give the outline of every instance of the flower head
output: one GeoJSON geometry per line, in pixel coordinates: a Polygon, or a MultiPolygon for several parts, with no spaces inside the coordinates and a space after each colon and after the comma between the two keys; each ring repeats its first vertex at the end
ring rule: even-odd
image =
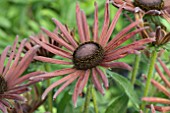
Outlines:
{"type": "Polygon", "coordinates": [[[131,0],[111,0],[113,5],[117,7],[119,7],[123,4],[125,3],[127,4],[125,8],[123,8],[129,11],[136,12],[140,11],[146,13],[144,14],[160,15],[165,18],[169,23],[170,21],[170,1],[168,0],[133,0],[135,1],[131,0]]]}
{"type": "Polygon", "coordinates": [[[18,37],[16,37],[15,41],[11,49],[10,45],[6,47],[0,56],[0,110],[4,111],[3,112],[3,113],[7,113],[7,111],[6,107],[10,107],[9,100],[13,100],[24,101],[25,99],[21,96],[19,95],[29,90],[28,86],[36,82],[37,81],[32,81],[25,84],[23,84],[28,78],[42,73],[40,72],[35,72],[27,74],[23,76],[21,76],[25,70],[26,70],[33,58],[39,46],[37,45],[31,48],[25,55],[26,56],[21,56],[22,50],[26,42],[26,40],[22,40],[22,41],[17,51],[16,47],[17,48],[18,37]],[[21,84],[22,83],[22,86],[21,84]]]}
{"type": "MultiPolygon", "coordinates": [[[[156,63],[155,67],[158,74],[164,83],[164,85],[156,81],[157,80],[152,79],[151,82],[158,90],[164,94],[165,94],[166,97],[165,98],[161,97],[143,97],[142,100],[148,102],[157,103],[158,105],[154,105],[155,110],[158,111],[162,112],[166,112],[170,111],[170,105],[169,107],[170,102],[169,97],[170,97],[170,93],[168,88],[170,88],[170,83],[167,77],[162,73],[157,64],[156,63]],[[161,104],[164,104],[168,106],[158,106],[161,104]]],[[[163,62],[159,59],[158,60],[164,70],[168,76],[169,78],[170,76],[170,71],[163,62]]],[[[150,108],[151,107],[147,105],[146,107],[150,108]]]]}
{"type": "Polygon", "coordinates": [[[65,37],[62,39],[54,33],[47,30],[43,28],[42,29],[47,35],[55,40],[64,47],[63,48],[59,48],[53,45],[48,45],[40,41],[35,38],[31,37],[30,38],[40,45],[45,49],[57,55],[68,59],[66,60],[61,60],[43,57],[41,56],[35,56],[36,60],[57,64],[67,65],[71,65],[73,67],[54,71],[54,72],[49,73],[36,77],[30,78],[35,80],[41,78],[47,79],[48,78],[55,77],[63,75],[67,75],[59,80],[55,82],[50,86],[46,89],[41,98],[45,98],[49,91],[50,91],[58,85],[63,84],[56,92],[53,97],[55,99],[57,95],[76,79],[78,79],[74,89],[73,98],[74,105],[76,104],[77,98],[82,91],[86,84],[91,74],[91,77],[94,85],[101,94],[104,94],[104,90],[100,81],[101,79],[107,89],[109,85],[108,80],[104,72],[99,68],[100,66],[106,69],[108,68],[115,67],[131,70],[131,68],[128,64],[121,62],[113,62],[116,60],[126,56],[126,55],[134,53],[138,53],[138,50],[145,48],[141,45],[151,42],[155,39],[150,38],[137,41],[124,47],[120,47],[118,46],[141,31],[146,28],[141,28],[128,33],[129,31],[141,22],[141,20],[134,22],[125,28],[121,31],[111,40],[109,40],[117,22],[124,6],[120,7],[110,25],[109,20],[109,5],[108,0],[105,5],[105,13],[103,26],[100,37],[98,31],[98,7],[96,2],[95,5],[94,22],[93,31],[93,35],[91,39],[89,28],[84,12],[80,9],[78,3],[76,6],[76,16],[79,38],[80,38],[79,42],[76,42],[75,37],[70,35],[66,28],[61,24],[58,20],[54,19],[53,20],[57,27],[58,27],[65,37]]]}

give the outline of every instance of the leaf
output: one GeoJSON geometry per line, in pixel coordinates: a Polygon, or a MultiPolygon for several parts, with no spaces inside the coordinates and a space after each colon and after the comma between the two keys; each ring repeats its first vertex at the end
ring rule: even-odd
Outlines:
{"type": "Polygon", "coordinates": [[[135,105],[136,109],[139,109],[139,105],[138,105],[140,101],[139,100],[136,93],[135,93],[134,89],[132,85],[127,79],[120,75],[116,73],[110,71],[106,71],[115,81],[117,83],[122,87],[124,91],[127,95],[133,104],[135,105]]]}
{"type": "Polygon", "coordinates": [[[67,106],[68,105],[71,98],[71,94],[70,96],[69,91],[67,91],[64,95],[60,102],[59,103],[57,107],[57,113],[64,113],[65,110],[67,106]]]}
{"type": "Polygon", "coordinates": [[[128,97],[126,94],[123,94],[123,95],[116,97],[111,104],[106,110],[105,113],[125,113],[125,111],[126,111],[129,98],[128,97]]]}

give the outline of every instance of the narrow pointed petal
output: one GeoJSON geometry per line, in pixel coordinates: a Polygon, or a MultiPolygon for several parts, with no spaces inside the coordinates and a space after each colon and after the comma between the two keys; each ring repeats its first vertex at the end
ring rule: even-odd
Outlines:
{"type": "Polygon", "coordinates": [[[99,92],[103,95],[104,95],[104,91],[102,86],[98,78],[97,77],[97,73],[95,69],[93,67],[92,72],[92,79],[95,86],[99,92]]]}
{"type": "Polygon", "coordinates": [[[170,104],[170,100],[156,97],[144,97],[143,96],[142,101],[150,102],[159,103],[166,104],[170,104]]]}
{"type": "Polygon", "coordinates": [[[75,87],[72,98],[74,105],[75,107],[76,105],[77,100],[79,93],[79,88],[82,81],[83,81],[84,75],[85,74],[84,71],[83,71],[80,76],[75,86],[75,87]]]}
{"type": "Polygon", "coordinates": [[[51,58],[49,58],[41,56],[35,56],[34,59],[39,61],[46,62],[50,63],[57,64],[69,65],[74,64],[72,62],[68,62],[63,60],[59,60],[51,58]]]}
{"type": "Polygon", "coordinates": [[[8,113],[6,108],[0,101],[0,110],[4,113],[8,113]]]}
{"type": "Polygon", "coordinates": [[[53,77],[62,76],[66,74],[72,73],[76,71],[76,69],[72,68],[65,68],[67,69],[56,70],[58,71],[51,72],[37,76],[31,77],[30,80],[34,80],[43,78],[44,79],[52,78],[53,77]]]}
{"type": "Polygon", "coordinates": [[[82,93],[82,92],[88,81],[90,74],[90,70],[89,69],[85,71],[84,77],[80,84],[79,88],[78,89],[78,94],[82,93]]]}
{"type": "Polygon", "coordinates": [[[161,65],[168,76],[170,77],[170,72],[168,68],[166,66],[161,60],[161,59],[158,58],[158,60],[161,65]]]}
{"type": "Polygon", "coordinates": [[[106,53],[105,57],[105,61],[110,61],[114,58],[113,57],[123,54],[121,53],[125,53],[129,51],[129,50],[132,51],[138,49],[140,49],[142,45],[147,44],[145,43],[149,43],[156,40],[154,39],[156,38],[145,38],[147,39],[142,39],[138,41],[134,42],[133,43],[128,45],[121,48],[119,48],[116,50],[109,53],[110,52],[106,53]]]}
{"type": "Polygon", "coordinates": [[[53,21],[61,31],[70,43],[76,48],[78,47],[78,45],[74,39],[69,33],[63,25],[57,20],[53,18],[52,21],[53,19],[53,21]]]}
{"type": "Polygon", "coordinates": [[[156,113],[155,109],[152,103],[151,106],[151,111],[152,113],[156,113]]]}
{"type": "Polygon", "coordinates": [[[96,71],[101,78],[104,84],[105,88],[108,88],[109,86],[108,80],[106,76],[100,69],[96,67],[96,69],[95,67],[96,71]]]}
{"type": "Polygon", "coordinates": [[[8,101],[4,100],[0,100],[0,104],[1,103],[7,107],[10,108],[11,106],[8,101]]]}
{"type": "Polygon", "coordinates": [[[76,79],[78,79],[76,78],[80,75],[76,76],[74,76],[64,83],[55,93],[53,97],[53,100],[56,99],[56,98],[58,95],[60,93],[69,85],[76,79]]]}
{"type": "Polygon", "coordinates": [[[170,97],[170,93],[167,89],[167,88],[162,85],[158,82],[153,79],[152,78],[151,82],[156,88],[162,92],[167,96],[170,97]]]}
{"type": "Polygon", "coordinates": [[[69,50],[73,52],[75,49],[74,50],[73,46],[70,45],[65,41],[61,38],[60,38],[54,33],[49,31],[44,28],[41,28],[46,34],[60,44],[65,47],[69,50]]]}
{"type": "Polygon", "coordinates": [[[96,2],[94,3],[95,7],[94,19],[93,32],[94,34],[93,38],[94,42],[97,42],[98,40],[98,7],[96,2]]]}
{"type": "Polygon", "coordinates": [[[104,48],[107,43],[113,31],[120,16],[123,8],[124,6],[123,4],[116,13],[109,28],[106,35],[103,39],[101,43],[101,45],[104,45],[104,48]]]}
{"type": "Polygon", "coordinates": [[[0,98],[4,98],[9,99],[21,101],[26,101],[26,99],[24,97],[20,96],[17,94],[2,94],[4,95],[0,95],[0,98]]]}
{"type": "Polygon", "coordinates": [[[21,88],[10,90],[5,93],[8,94],[22,94],[28,91],[31,91],[31,88],[25,87],[21,87],[21,88]]]}
{"type": "Polygon", "coordinates": [[[67,54],[59,50],[57,50],[49,46],[35,38],[31,36],[30,38],[32,38],[30,39],[34,41],[48,51],[50,51],[50,52],[63,57],[66,58],[72,59],[70,58],[72,58],[71,54],[67,53],[67,54]]]}
{"type": "MultiPolygon", "coordinates": [[[[18,84],[22,84],[20,83],[24,82],[30,78],[35,76],[39,76],[43,74],[44,74],[44,72],[36,71],[38,72],[33,72],[25,75],[19,78],[14,82],[10,85],[13,86],[18,84]]],[[[10,86],[9,85],[9,87],[10,87],[10,86]]]]}
{"type": "Polygon", "coordinates": [[[109,25],[110,18],[109,9],[109,3],[108,1],[105,5],[105,10],[104,17],[104,21],[101,34],[100,35],[99,42],[102,46],[102,40],[103,42],[104,38],[106,35],[109,25]]]}
{"type": "Polygon", "coordinates": [[[78,28],[78,31],[81,43],[84,43],[85,41],[85,37],[83,29],[82,17],[81,13],[83,12],[81,11],[79,6],[77,2],[76,7],[76,20],[78,28]]]}
{"type": "Polygon", "coordinates": [[[68,75],[61,79],[57,81],[52,84],[46,89],[42,95],[42,99],[44,100],[48,93],[54,88],[66,81],[72,78],[77,77],[79,76],[80,72],[81,71],[77,71],[73,73],[72,73],[69,75],[68,75]]]}
{"type": "Polygon", "coordinates": [[[108,62],[100,64],[102,66],[109,68],[120,68],[125,69],[131,71],[132,69],[132,67],[127,64],[123,62],[111,62],[107,63],[108,62]]]}
{"type": "Polygon", "coordinates": [[[0,56],[0,74],[2,75],[4,68],[4,62],[7,56],[8,52],[10,48],[10,46],[7,46],[4,50],[0,56]]]}
{"type": "Polygon", "coordinates": [[[138,20],[132,23],[128,26],[119,32],[107,45],[106,50],[112,45],[120,38],[128,32],[133,28],[138,25],[138,24],[142,22],[142,20],[138,20]]]}
{"type": "Polygon", "coordinates": [[[170,87],[170,82],[169,81],[164,75],[159,68],[157,64],[156,63],[155,68],[161,78],[168,87],[170,87]]]}
{"type": "Polygon", "coordinates": [[[134,30],[134,31],[130,33],[125,36],[121,37],[114,42],[111,46],[106,46],[106,49],[105,50],[107,51],[115,49],[117,47],[123,43],[130,38],[131,38],[140,32],[146,29],[148,29],[148,27],[143,27],[145,28],[140,28],[136,30],[134,30]]]}
{"type": "MultiPolygon", "coordinates": [[[[14,72],[9,73],[7,77],[8,78],[7,81],[8,83],[8,81],[17,79],[27,68],[33,59],[34,56],[36,52],[40,47],[41,46],[37,45],[33,47],[25,54],[25,55],[21,60],[17,67],[16,67],[14,72]],[[14,76],[11,76],[12,75],[14,76]]],[[[12,68],[11,70],[13,70],[12,68]]]]}
{"type": "Polygon", "coordinates": [[[89,28],[86,17],[84,13],[85,12],[80,13],[82,14],[82,21],[83,25],[84,29],[83,27],[85,38],[86,43],[88,41],[90,41],[90,33],[89,28]]]}

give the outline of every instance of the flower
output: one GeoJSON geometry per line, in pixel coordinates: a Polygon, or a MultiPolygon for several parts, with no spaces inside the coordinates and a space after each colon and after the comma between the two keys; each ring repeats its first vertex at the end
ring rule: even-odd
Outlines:
{"type": "Polygon", "coordinates": [[[26,92],[28,93],[24,94],[24,96],[28,101],[24,103],[21,103],[17,101],[15,101],[14,106],[14,108],[10,109],[8,109],[8,112],[11,113],[32,113],[38,109],[38,107],[42,105],[45,101],[46,100],[41,100],[40,96],[41,94],[41,92],[39,91],[37,86],[35,85],[33,85],[33,90],[35,91],[31,92],[26,92]]]}
{"type": "Polygon", "coordinates": [[[156,15],[158,14],[165,18],[169,23],[170,21],[170,1],[168,0],[133,0],[135,1],[131,0],[111,0],[113,5],[117,7],[121,7],[121,5],[125,3],[127,4],[126,7],[123,8],[129,11],[136,12],[141,11],[145,13],[145,14],[149,14],[156,15]]]}
{"type": "Polygon", "coordinates": [[[81,93],[87,82],[91,74],[91,77],[94,85],[101,94],[104,94],[104,90],[100,81],[101,79],[104,84],[105,88],[108,88],[109,84],[108,85],[108,80],[104,72],[100,68],[100,66],[106,69],[113,67],[117,67],[126,69],[131,70],[131,68],[128,64],[121,62],[113,62],[113,61],[124,57],[129,54],[136,53],[140,50],[144,48],[142,45],[151,42],[155,39],[149,38],[140,40],[126,46],[118,48],[121,44],[138,33],[147,28],[141,28],[129,33],[128,32],[137,25],[141,22],[141,20],[134,22],[125,28],[121,31],[111,40],[109,40],[117,22],[124,6],[120,7],[110,25],[109,24],[109,2],[107,1],[105,5],[105,11],[104,22],[101,34],[98,37],[98,7],[96,2],[95,5],[94,21],[93,32],[93,38],[90,38],[89,26],[88,26],[84,12],[80,9],[78,3],[76,6],[76,17],[78,29],[78,33],[80,38],[80,42],[76,42],[75,37],[70,35],[66,28],[56,19],[52,19],[56,25],[64,35],[64,39],[59,38],[56,34],[47,30],[43,28],[42,29],[47,35],[55,40],[64,47],[60,48],[53,45],[48,45],[36,39],[37,38],[29,37],[45,49],[55,54],[66,59],[61,60],[48,58],[41,56],[35,56],[34,58],[40,61],[64,65],[70,65],[73,67],[54,71],[54,72],[47,73],[43,75],[35,77],[31,77],[30,79],[35,80],[41,78],[47,79],[63,75],[67,75],[59,80],[55,82],[46,89],[42,96],[43,100],[51,90],[61,84],[63,84],[55,93],[53,97],[55,99],[57,95],[75,80],[78,79],[74,90],[72,98],[75,106],[77,99],[78,95],[81,93]]]}
{"type": "Polygon", "coordinates": [[[25,70],[26,70],[33,58],[36,52],[39,47],[38,45],[35,46],[26,53],[25,56],[21,56],[22,50],[26,41],[26,39],[22,40],[22,41],[17,51],[16,47],[17,49],[18,36],[17,36],[13,45],[12,48],[10,46],[7,46],[4,50],[0,56],[0,110],[4,111],[3,112],[3,113],[7,113],[7,108],[5,107],[11,107],[9,99],[10,100],[14,100],[23,101],[25,100],[24,97],[23,97],[19,95],[29,90],[28,86],[36,82],[37,81],[31,81],[25,84],[20,84],[30,79],[29,78],[36,75],[43,74],[40,72],[34,72],[21,76],[25,70]],[[11,49],[11,51],[9,53],[10,47],[11,49]],[[9,55],[9,59],[8,57],[9,55]]]}
{"type": "MultiPolygon", "coordinates": [[[[166,112],[170,111],[170,105],[169,107],[170,102],[169,97],[170,97],[170,93],[168,88],[170,88],[170,83],[166,76],[162,73],[157,64],[156,63],[155,67],[158,74],[164,83],[164,85],[163,85],[155,80],[153,78],[151,81],[152,84],[160,91],[167,96],[167,98],[165,97],[166,98],[160,97],[143,97],[142,100],[148,102],[158,103],[159,105],[162,104],[166,104],[164,105],[169,104],[166,106],[157,106],[155,105],[154,107],[156,111],[165,112],[166,112]]],[[[160,64],[168,76],[169,78],[170,76],[170,71],[162,61],[158,58],[158,60],[160,64]]],[[[147,106],[145,106],[149,108],[151,107],[147,106]]]]}
{"type": "MultiPolygon", "coordinates": [[[[61,46],[57,43],[59,42],[57,42],[51,38],[49,37],[47,37],[43,34],[41,33],[35,36],[34,37],[43,42],[47,44],[51,44],[57,46],[61,46]]],[[[39,48],[37,52],[35,53],[39,56],[52,57],[56,54],[54,54],[42,48],[39,48]]],[[[25,53],[26,52],[32,48],[32,47],[36,45],[37,44],[33,41],[28,42],[26,43],[24,49],[25,49],[25,53]]]]}

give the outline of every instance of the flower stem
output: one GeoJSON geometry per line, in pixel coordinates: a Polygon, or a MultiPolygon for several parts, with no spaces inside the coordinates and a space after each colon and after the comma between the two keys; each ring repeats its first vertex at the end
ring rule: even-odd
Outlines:
{"type": "Polygon", "coordinates": [[[93,86],[90,84],[88,87],[86,97],[84,106],[84,110],[83,113],[88,113],[89,110],[89,106],[91,97],[91,90],[93,86]]]}
{"type": "MultiPolygon", "coordinates": [[[[53,103],[52,96],[52,92],[49,92],[48,97],[48,111],[50,111],[50,113],[53,113],[53,103]]],[[[47,64],[46,63],[44,69],[45,67],[45,71],[49,72],[50,70],[50,66],[47,64]]],[[[47,81],[47,88],[51,83],[50,79],[49,78],[47,81]]]]}
{"type": "Polygon", "coordinates": [[[96,93],[94,88],[93,86],[91,90],[93,102],[95,113],[98,113],[98,109],[96,97],[96,93]]]}
{"type": "Polygon", "coordinates": [[[135,59],[134,66],[132,71],[131,82],[133,86],[134,84],[135,83],[138,70],[141,56],[141,54],[137,55],[136,54],[135,59]]]}
{"type": "MultiPolygon", "coordinates": [[[[151,56],[149,67],[149,70],[147,74],[147,78],[145,87],[144,91],[144,95],[142,96],[147,97],[148,95],[149,89],[151,82],[152,77],[154,70],[154,66],[156,61],[157,55],[157,51],[155,50],[153,50],[151,56]]],[[[143,102],[141,107],[144,111],[145,103],[145,102],[143,102]]]]}

